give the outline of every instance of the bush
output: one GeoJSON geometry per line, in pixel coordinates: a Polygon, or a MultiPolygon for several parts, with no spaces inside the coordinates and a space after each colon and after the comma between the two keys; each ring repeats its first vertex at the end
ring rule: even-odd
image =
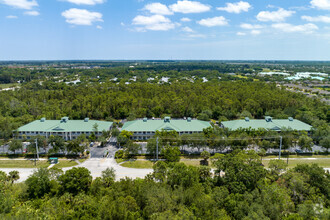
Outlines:
{"type": "Polygon", "coordinates": [[[164,148],[163,153],[165,158],[167,162],[178,162],[180,161],[180,157],[181,153],[178,147],[174,147],[168,146],[164,148]]]}
{"type": "Polygon", "coordinates": [[[125,155],[125,154],[124,150],[118,150],[115,154],[115,159],[123,159],[125,155]]]}

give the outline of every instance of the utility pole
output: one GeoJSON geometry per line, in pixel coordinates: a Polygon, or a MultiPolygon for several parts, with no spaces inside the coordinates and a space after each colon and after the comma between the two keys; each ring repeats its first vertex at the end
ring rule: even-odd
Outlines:
{"type": "Polygon", "coordinates": [[[156,142],[156,159],[158,162],[158,147],[159,141],[159,137],[157,137],[156,142]]]}
{"type": "Polygon", "coordinates": [[[38,140],[36,138],[36,147],[37,159],[39,162],[39,158],[38,145],[38,140]]]}
{"type": "Polygon", "coordinates": [[[280,148],[279,155],[279,159],[281,159],[281,155],[282,143],[282,136],[280,136],[280,148]]]}

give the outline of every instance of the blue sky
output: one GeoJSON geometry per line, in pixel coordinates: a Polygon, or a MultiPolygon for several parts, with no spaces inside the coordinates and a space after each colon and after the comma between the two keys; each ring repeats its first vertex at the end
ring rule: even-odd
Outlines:
{"type": "Polygon", "coordinates": [[[215,60],[330,60],[330,0],[201,0],[197,1],[183,0],[46,0],[0,0],[0,60],[50,60],[93,59],[125,60],[138,59],[175,59],[188,60],[192,59],[215,60]]]}

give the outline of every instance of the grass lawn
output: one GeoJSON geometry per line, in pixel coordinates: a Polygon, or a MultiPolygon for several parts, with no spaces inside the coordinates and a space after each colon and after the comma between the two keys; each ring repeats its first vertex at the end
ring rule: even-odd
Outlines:
{"type": "Polygon", "coordinates": [[[81,163],[85,162],[87,159],[79,159],[78,161],[81,163]]]}
{"type": "Polygon", "coordinates": [[[10,160],[0,160],[0,168],[46,168],[50,165],[47,160],[43,161],[37,161],[35,167],[35,162],[30,160],[12,160],[8,159],[10,160]]]}
{"type": "Polygon", "coordinates": [[[118,164],[124,162],[126,160],[124,159],[115,159],[118,164]]]}
{"type": "MultiPolygon", "coordinates": [[[[315,163],[322,167],[326,168],[330,168],[330,159],[319,159],[309,160],[305,159],[295,160],[290,160],[289,158],[289,161],[288,168],[292,168],[299,164],[310,164],[308,165],[315,163]]],[[[266,168],[267,167],[268,167],[270,160],[264,160],[262,161],[266,168]]],[[[286,162],[287,160],[286,158],[282,159],[286,162]]]]}
{"type": "Polygon", "coordinates": [[[129,168],[148,169],[152,169],[152,168],[154,164],[154,163],[148,160],[136,160],[134,161],[128,161],[121,164],[121,166],[129,168]]]}
{"type": "Polygon", "coordinates": [[[76,161],[72,160],[59,160],[59,163],[53,166],[53,167],[58,168],[62,169],[60,168],[70,167],[78,165],[78,163],[76,161]]]}

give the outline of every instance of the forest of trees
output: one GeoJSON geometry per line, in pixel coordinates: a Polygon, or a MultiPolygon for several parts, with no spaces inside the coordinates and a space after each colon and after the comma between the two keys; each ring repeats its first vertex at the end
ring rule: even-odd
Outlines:
{"type": "Polygon", "coordinates": [[[240,81],[232,82],[183,83],[161,84],[137,83],[127,85],[123,83],[116,84],[111,82],[103,83],[85,83],[73,86],[49,81],[42,82],[32,81],[16,91],[5,91],[0,93],[0,138],[7,140],[11,138],[14,130],[20,126],[42,117],[49,119],[59,119],[67,115],[71,119],[82,119],[87,117],[102,120],[127,119],[132,120],[136,118],[170,116],[174,118],[192,117],[207,121],[211,119],[222,121],[247,117],[260,119],[267,115],[276,118],[284,118],[293,117],[314,126],[319,138],[329,136],[329,125],[330,115],[329,106],[315,99],[307,98],[301,94],[293,93],[277,87],[273,83],[253,82],[244,82],[240,81]]]}
{"type": "Polygon", "coordinates": [[[216,219],[227,220],[232,219],[295,220],[330,219],[329,199],[330,193],[330,175],[316,165],[299,165],[292,169],[286,171],[286,162],[279,160],[270,161],[269,170],[263,167],[259,156],[253,151],[234,151],[233,153],[224,155],[218,154],[211,158],[214,169],[214,176],[208,166],[194,167],[177,162],[159,161],[154,166],[154,171],[143,179],[134,180],[127,178],[115,182],[115,171],[111,169],[104,170],[101,177],[94,179],[86,168],[74,168],[65,172],[58,169],[40,169],[36,171],[23,183],[15,183],[20,174],[14,171],[7,175],[0,171],[0,219],[112,219],[116,220],[125,219],[216,219]]]}

